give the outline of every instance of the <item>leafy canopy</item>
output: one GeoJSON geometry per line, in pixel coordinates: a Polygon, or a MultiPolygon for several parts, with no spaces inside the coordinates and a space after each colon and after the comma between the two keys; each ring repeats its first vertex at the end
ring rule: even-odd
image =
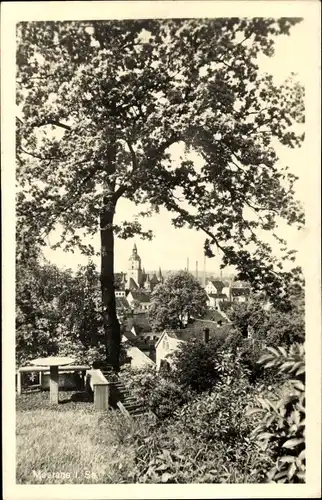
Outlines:
{"type": "MultiPolygon", "coordinates": [[[[276,295],[286,294],[285,282],[291,278],[272,255],[271,247],[258,236],[263,229],[274,233],[279,216],[289,223],[303,223],[303,215],[293,197],[295,176],[279,165],[275,147],[278,142],[289,147],[298,147],[303,139],[296,133],[295,122],[304,122],[303,89],[291,79],[276,87],[271,76],[260,72],[257,60],[259,54],[273,56],[275,36],[287,34],[300,19],[240,18],[56,22],[21,22],[17,29],[17,100],[22,119],[17,119],[17,176],[20,187],[17,212],[24,227],[34,229],[42,243],[46,234],[60,223],[62,228],[61,244],[68,248],[80,247],[83,252],[94,253],[94,248],[84,244],[83,233],[91,235],[97,232],[103,192],[105,205],[113,211],[121,195],[137,204],[145,204],[144,215],[163,206],[173,213],[173,224],[177,227],[187,226],[206,232],[205,251],[211,256],[213,245],[221,252],[223,265],[236,265],[241,278],[276,295]],[[186,154],[173,165],[169,147],[175,144],[183,144],[187,153],[193,151],[203,160],[200,168],[186,154]]],[[[114,234],[125,239],[139,233],[142,237],[151,237],[150,230],[145,232],[137,219],[113,225],[114,234]]],[[[285,258],[294,256],[285,249],[285,258]]],[[[276,235],[281,246],[286,243],[276,235]]]]}
{"type": "Polygon", "coordinates": [[[157,285],[153,291],[151,297],[151,301],[149,309],[149,319],[154,330],[161,331],[166,328],[182,328],[184,323],[192,317],[200,317],[207,311],[207,294],[197,280],[188,271],[179,271],[168,276],[163,284],[157,285]]]}

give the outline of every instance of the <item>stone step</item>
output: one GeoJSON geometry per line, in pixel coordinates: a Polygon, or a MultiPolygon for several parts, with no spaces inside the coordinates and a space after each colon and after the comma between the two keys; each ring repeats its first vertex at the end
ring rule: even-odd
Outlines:
{"type": "Polygon", "coordinates": [[[112,383],[110,384],[114,386],[113,387],[120,389],[127,390],[128,390],[126,386],[123,384],[116,383],[112,383]]]}
{"type": "Polygon", "coordinates": [[[148,412],[144,411],[146,410],[141,408],[133,411],[131,411],[129,412],[132,417],[138,417],[147,413],[148,412]]]}
{"type": "Polygon", "coordinates": [[[137,404],[133,404],[129,405],[123,403],[123,406],[130,412],[132,410],[142,409],[142,405],[137,404]]]}

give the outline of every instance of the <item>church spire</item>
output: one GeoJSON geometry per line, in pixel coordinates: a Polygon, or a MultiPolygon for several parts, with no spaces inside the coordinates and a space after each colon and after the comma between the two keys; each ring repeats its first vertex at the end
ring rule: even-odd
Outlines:
{"type": "Polygon", "coordinates": [[[163,279],[162,272],[161,271],[161,267],[159,267],[158,276],[159,280],[162,281],[163,279]]]}

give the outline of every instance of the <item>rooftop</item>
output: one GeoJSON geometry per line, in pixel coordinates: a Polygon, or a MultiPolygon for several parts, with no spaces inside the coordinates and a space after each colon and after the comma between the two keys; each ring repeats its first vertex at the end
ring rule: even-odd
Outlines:
{"type": "Polygon", "coordinates": [[[146,303],[150,302],[150,298],[151,294],[147,292],[144,292],[140,290],[133,290],[131,292],[133,299],[138,301],[139,302],[146,303]]]}
{"type": "Polygon", "coordinates": [[[219,326],[215,323],[207,320],[201,321],[196,319],[193,324],[189,324],[186,328],[180,330],[176,330],[166,329],[165,331],[168,335],[170,337],[178,340],[185,341],[196,339],[204,340],[204,332],[207,327],[209,330],[209,339],[226,337],[229,332],[231,328],[231,324],[226,324],[222,326],[219,326]]]}
{"type": "Polygon", "coordinates": [[[214,298],[219,298],[228,299],[227,295],[225,294],[220,293],[214,294],[210,294],[212,293],[208,294],[209,297],[214,298]]]}
{"type": "Polygon", "coordinates": [[[232,296],[248,296],[250,294],[250,290],[249,288],[245,288],[233,287],[231,290],[231,291],[232,296]]]}
{"type": "Polygon", "coordinates": [[[115,297],[116,304],[116,308],[125,309],[130,309],[130,306],[126,298],[124,297],[115,297]]]}
{"type": "Polygon", "coordinates": [[[135,327],[135,330],[138,335],[142,333],[146,333],[151,332],[152,328],[151,327],[148,319],[148,315],[145,313],[140,313],[132,315],[128,318],[127,319],[125,325],[125,330],[130,332],[132,328],[135,327]]]}

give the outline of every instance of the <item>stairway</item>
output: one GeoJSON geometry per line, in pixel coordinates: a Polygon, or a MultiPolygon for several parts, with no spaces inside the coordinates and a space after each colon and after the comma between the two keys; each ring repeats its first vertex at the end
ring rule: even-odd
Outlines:
{"type": "Polygon", "coordinates": [[[129,391],[123,383],[123,382],[119,380],[115,382],[112,382],[110,386],[111,390],[111,396],[112,406],[115,406],[125,413],[126,412],[133,417],[139,416],[146,413],[146,409],[142,405],[129,391]]]}

